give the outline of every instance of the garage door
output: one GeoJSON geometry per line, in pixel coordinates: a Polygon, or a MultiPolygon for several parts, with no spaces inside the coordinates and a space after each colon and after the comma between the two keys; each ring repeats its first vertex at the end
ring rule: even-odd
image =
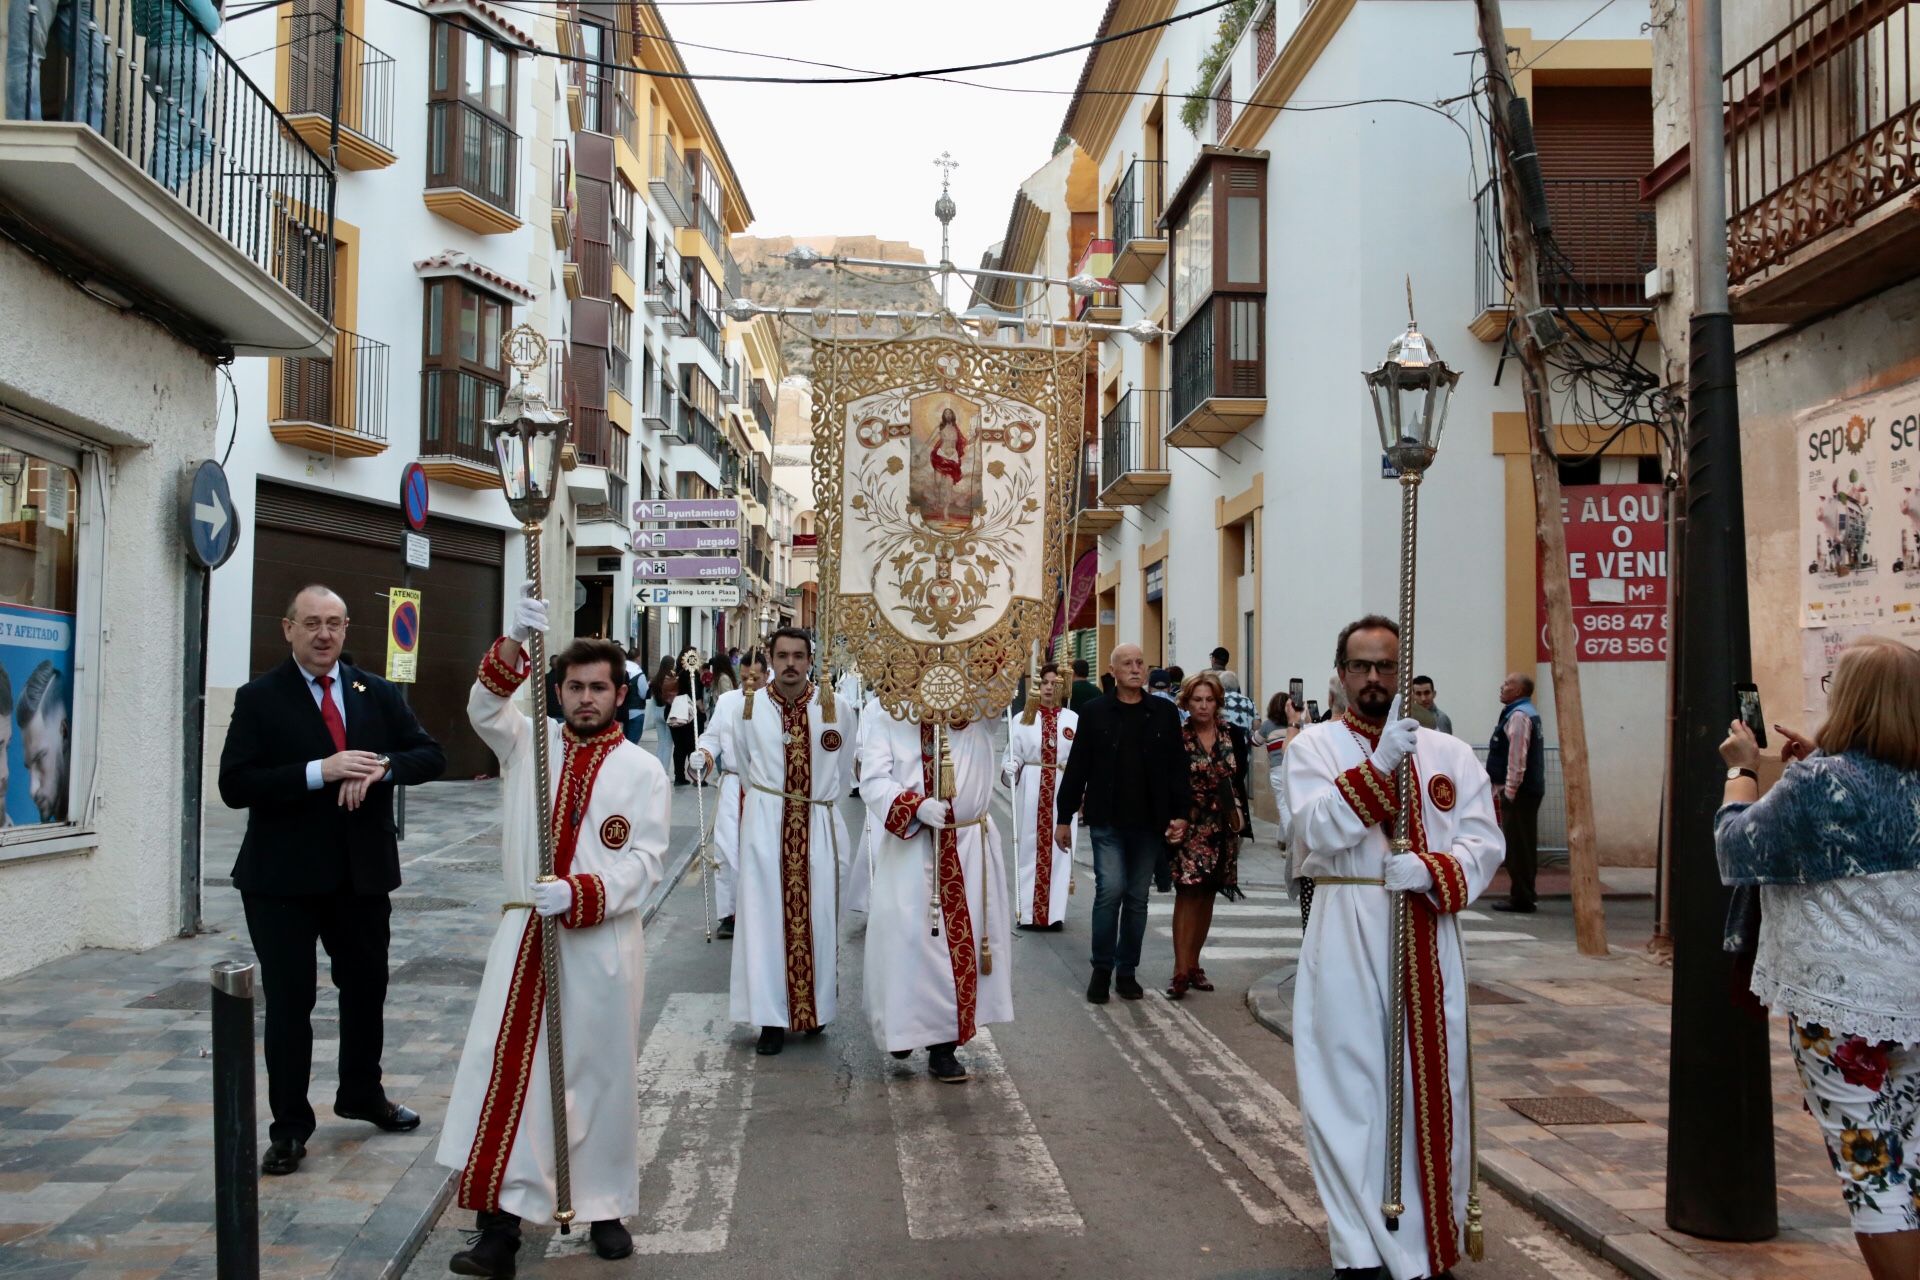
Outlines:
{"type": "MultiPolygon", "coordinates": [[[[250,638],[250,667],[256,675],[283,660],[288,650],[279,623],[287,601],[298,588],[315,581],[327,584],[347,601],[351,620],[346,648],[359,666],[383,673],[386,649],[387,590],[400,584],[401,520],[397,508],[262,481],[256,495],[253,601],[250,638]]],[[[418,680],[408,691],[415,713],[446,751],[449,779],[497,774],[497,762],[466,721],[466,701],[479,657],[499,633],[502,586],[502,531],[434,517],[425,530],[432,541],[431,569],[413,571],[411,585],[422,592],[418,680]]]]}

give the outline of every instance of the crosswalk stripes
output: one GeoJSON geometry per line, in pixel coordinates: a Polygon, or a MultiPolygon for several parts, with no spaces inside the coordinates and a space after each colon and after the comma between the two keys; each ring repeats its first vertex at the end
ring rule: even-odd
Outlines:
{"type": "MultiPolygon", "coordinates": [[[[1243,901],[1216,903],[1214,920],[1202,958],[1209,961],[1297,960],[1304,929],[1299,923],[1299,904],[1277,889],[1255,888],[1245,890],[1243,901]]],[[[1484,912],[1468,909],[1457,914],[1469,945],[1537,941],[1537,935],[1509,928],[1484,929],[1476,926],[1500,923],[1484,912]]],[[[1172,902],[1157,899],[1149,902],[1149,915],[1157,937],[1171,939],[1172,902]]]]}

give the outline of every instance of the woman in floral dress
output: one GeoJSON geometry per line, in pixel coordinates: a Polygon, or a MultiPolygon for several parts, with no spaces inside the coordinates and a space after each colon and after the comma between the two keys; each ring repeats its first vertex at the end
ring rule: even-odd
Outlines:
{"type": "Polygon", "coordinates": [[[1237,854],[1243,826],[1249,746],[1245,731],[1222,720],[1220,713],[1226,695],[1218,675],[1208,670],[1183,682],[1177,701],[1188,716],[1182,730],[1190,771],[1192,805],[1184,838],[1173,850],[1171,874],[1176,894],[1173,919],[1174,973],[1166,992],[1169,999],[1182,999],[1189,989],[1214,990],[1198,960],[1210,929],[1216,894],[1237,899],[1237,854]]]}
{"type": "Polygon", "coordinates": [[[1841,654],[1830,691],[1828,717],[1812,742],[1776,725],[1788,769],[1762,799],[1757,792],[1758,747],[1748,727],[1736,720],[1720,750],[1730,768],[1716,825],[1716,850],[1723,882],[1760,886],[1761,915],[1751,990],[1773,1010],[1788,1016],[1791,1049],[1810,1111],[1820,1125],[1862,1255],[1874,1280],[1920,1278],[1920,1162],[1909,1148],[1920,1125],[1920,969],[1912,950],[1920,931],[1920,670],[1920,654],[1891,638],[1860,638],[1841,654]]]}

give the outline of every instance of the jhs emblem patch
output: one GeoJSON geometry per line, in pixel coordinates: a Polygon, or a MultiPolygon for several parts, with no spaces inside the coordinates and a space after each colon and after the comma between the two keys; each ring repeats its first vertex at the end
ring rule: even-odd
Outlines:
{"type": "Polygon", "coordinates": [[[1075,737],[1075,729],[1071,727],[1066,727],[1061,730],[1062,737],[1071,742],[1075,737]]]}
{"type": "Polygon", "coordinates": [[[829,729],[823,732],[821,736],[821,746],[828,751],[836,751],[842,746],[842,736],[838,731],[829,729]]]}
{"type": "Polygon", "coordinates": [[[1443,774],[1437,774],[1430,779],[1428,789],[1430,799],[1436,808],[1443,812],[1451,811],[1455,804],[1457,797],[1456,787],[1451,778],[1443,774]]]}
{"type": "Polygon", "coordinates": [[[610,849],[619,849],[624,847],[631,833],[631,824],[624,816],[614,815],[605,820],[600,829],[600,838],[603,844],[610,849]]]}

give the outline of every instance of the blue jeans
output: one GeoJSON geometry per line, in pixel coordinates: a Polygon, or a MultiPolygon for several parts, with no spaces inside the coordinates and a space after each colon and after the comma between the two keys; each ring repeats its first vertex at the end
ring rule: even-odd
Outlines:
{"type": "Polygon", "coordinates": [[[107,57],[106,37],[94,28],[93,0],[6,0],[8,26],[5,117],[12,120],[39,120],[43,118],[43,78],[48,51],[59,50],[66,60],[64,99],[54,105],[54,118],[70,118],[103,131],[107,57]],[[73,92],[76,85],[84,85],[84,94],[73,92]]]}
{"type": "Polygon", "coordinates": [[[150,39],[144,53],[146,88],[152,100],[153,145],[147,166],[149,173],[164,186],[178,194],[200,170],[213,151],[212,137],[205,126],[207,89],[212,75],[213,54],[210,40],[195,34],[180,42],[169,44],[150,39]]]}
{"type": "Polygon", "coordinates": [[[1138,966],[1148,915],[1148,895],[1155,867],[1164,850],[1164,839],[1150,828],[1097,826],[1089,827],[1096,881],[1092,918],[1092,966],[1112,970],[1121,975],[1132,975],[1138,966]]]}
{"type": "Polygon", "coordinates": [[[657,757],[671,782],[673,779],[673,764],[674,750],[670,728],[666,723],[667,707],[654,704],[648,714],[656,733],[654,747],[657,757]]]}
{"type": "Polygon", "coordinates": [[[641,714],[624,719],[622,723],[622,729],[625,740],[638,745],[644,732],[646,713],[644,708],[641,714]]]}

